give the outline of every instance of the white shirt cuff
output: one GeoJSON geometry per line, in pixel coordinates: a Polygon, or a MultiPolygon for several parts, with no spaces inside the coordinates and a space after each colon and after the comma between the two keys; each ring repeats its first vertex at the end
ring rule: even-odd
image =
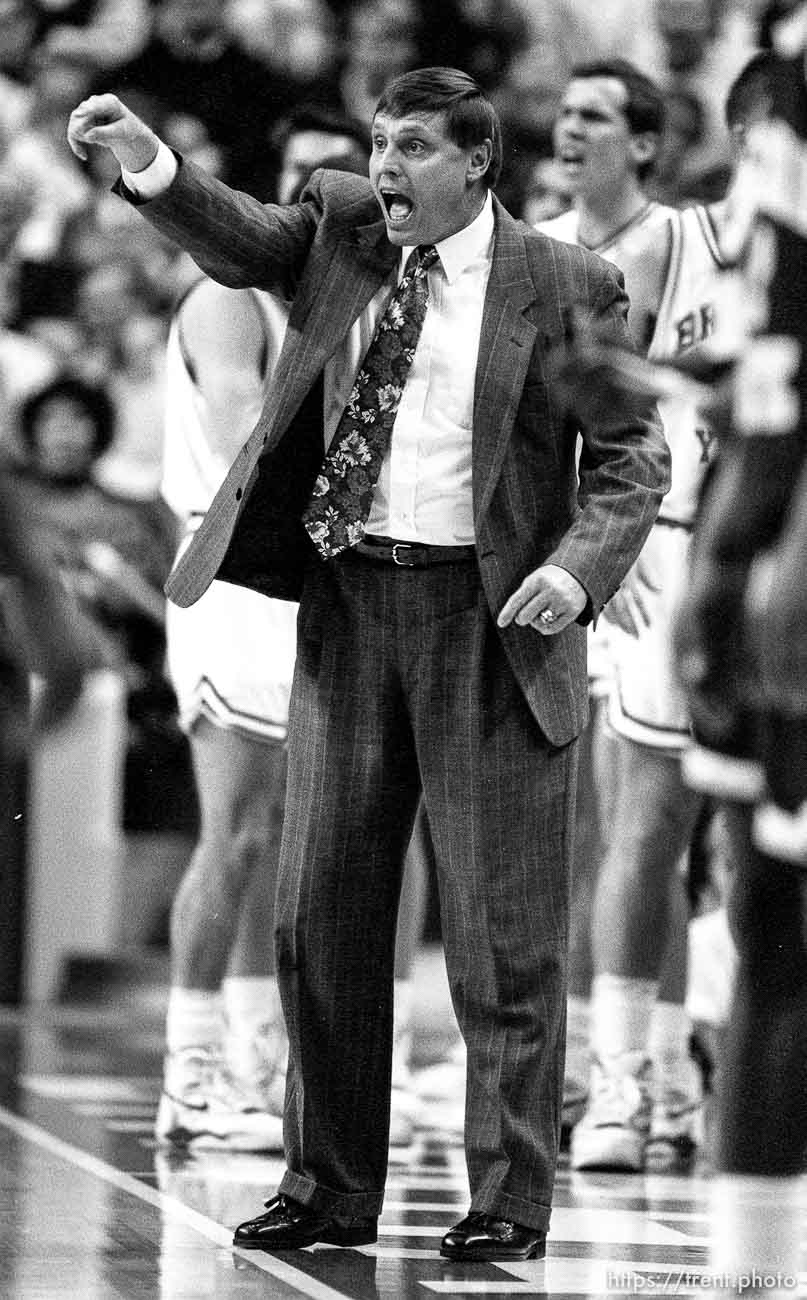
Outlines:
{"type": "Polygon", "coordinates": [[[156,156],[148,166],[134,173],[124,168],[121,169],[122,179],[127,189],[140,199],[151,199],[166,190],[175,178],[178,167],[177,160],[171,149],[164,142],[159,141],[156,156]]]}

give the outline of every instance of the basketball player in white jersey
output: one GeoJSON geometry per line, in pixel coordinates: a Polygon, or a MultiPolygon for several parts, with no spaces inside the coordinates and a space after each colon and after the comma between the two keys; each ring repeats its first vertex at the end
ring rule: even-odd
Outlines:
{"type": "Polygon", "coordinates": [[[647,186],[652,177],[664,124],[664,95],[651,79],[625,60],[614,58],[582,64],[573,69],[556,116],[553,135],[555,163],[561,170],[566,189],[572,196],[572,206],[564,213],[537,224],[539,230],[565,242],[582,245],[617,265],[624,275],[630,298],[630,321],[638,347],[644,351],[652,333],[659,293],[668,253],[666,226],[673,209],[648,197],[647,186]],[[648,258],[648,245],[654,250],[648,258]],[[657,245],[651,240],[658,233],[657,245]]]}
{"type": "MultiPolygon", "coordinates": [[[[672,459],[672,486],[634,569],[606,612],[613,677],[609,698],[610,754],[618,773],[609,837],[594,896],[592,938],[594,970],[591,1010],[592,1068],[589,1105],[572,1136],[572,1166],[579,1169],[609,1168],[660,1171],[684,1167],[693,1161],[702,1140],[703,1114],[699,1074],[688,1052],[690,1028],[683,997],[686,986],[686,945],[672,944],[681,969],[677,989],[661,990],[663,940],[684,934],[685,896],[678,867],[689,846],[703,797],[683,780],[681,757],[691,746],[690,722],[672,658],[672,622],[687,581],[689,542],[705,472],[716,450],[714,435],[692,402],[678,395],[658,402],[672,459]]],[[[666,266],[647,358],[675,364],[694,360],[700,350],[713,360],[720,349],[718,324],[730,351],[732,279],[721,256],[719,235],[728,206],[724,203],[672,213],[666,266]]],[[[727,116],[732,130],[753,110],[758,88],[741,77],[727,100],[727,116]]]]}
{"type": "MultiPolygon", "coordinates": [[[[653,174],[664,124],[664,99],[659,87],[635,66],[619,58],[585,63],[574,68],[560,104],[554,127],[554,155],[573,200],[570,210],[537,225],[543,232],[570,243],[581,244],[616,264],[623,273],[630,299],[629,320],[640,351],[646,349],[653,335],[671,248],[670,222],[675,210],[648,197],[647,186],[653,174]]],[[[603,727],[612,674],[609,624],[602,619],[589,633],[589,686],[592,716],[581,751],[570,946],[570,967],[563,1119],[565,1136],[584,1112],[591,1070],[589,1022],[592,969],[591,946],[591,912],[596,874],[604,851],[603,834],[613,793],[613,768],[608,751],[610,735],[603,727]]],[[[685,929],[677,942],[685,942],[685,929]]]]}
{"type": "MultiPolygon", "coordinates": [[[[242,1150],[281,1149],[286,1042],[271,956],[274,881],[285,799],[285,738],[296,643],[296,606],[216,582],[205,599],[187,611],[167,604],[168,670],[178,698],[180,723],[189,735],[200,805],[200,835],[173,902],[171,918],[171,978],[167,1011],[165,1076],[155,1129],[158,1140],[192,1148],[219,1147],[242,1150]]],[[[166,356],[162,495],[183,524],[182,551],[197,529],[213,495],[257,418],[287,324],[282,304],[260,293],[227,291],[203,279],[189,290],[172,319],[166,356]]]]}
{"type": "MultiPolygon", "coordinates": [[[[273,939],[276,874],[285,799],[288,708],[296,649],[296,605],[219,581],[190,609],[167,606],[168,667],[179,703],[181,723],[189,735],[201,810],[200,836],[173,903],[171,922],[171,977],[166,1024],[165,1078],[155,1127],[159,1142],[192,1149],[281,1150],[287,1043],[274,971],[273,939]]],[[[166,402],[162,492],[185,528],[180,551],[188,545],[218,487],[258,417],[288,323],[284,304],[265,292],[228,289],[202,278],[187,291],[172,320],[166,355],[166,402]]],[[[422,927],[424,887],[424,826],[418,824],[405,875],[396,979],[396,1031],[391,1142],[401,1144],[410,1138],[417,1106],[408,1075],[411,1004],[410,961],[422,927]]],[[[355,171],[366,165],[366,147],[336,121],[311,113],[291,122],[278,184],[279,197],[286,202],[320,160],[355,171]]]]}

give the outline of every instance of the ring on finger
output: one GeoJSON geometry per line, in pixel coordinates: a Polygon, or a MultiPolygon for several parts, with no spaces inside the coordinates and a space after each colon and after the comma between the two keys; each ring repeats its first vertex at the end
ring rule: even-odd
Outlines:
{"type": "Polygon", "coordinates": [[[552,624],[556,621],[557,616],[553,610],[549,608],[545,608],[539,615],[539,620],[544,624],[548,626],[552,624]]]}

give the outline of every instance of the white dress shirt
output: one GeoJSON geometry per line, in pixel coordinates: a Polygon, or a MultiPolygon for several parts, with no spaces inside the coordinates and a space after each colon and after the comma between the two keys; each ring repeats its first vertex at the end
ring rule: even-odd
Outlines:
{"type": "MultiPolygon", "coordinates": [[[[403,540],[445,545],[462,545],[474,542],[471,469],[472,420],[476,369],[484,301],[491,263],[494,233],[493,201],[489,192],[482,210],[468,226],[436,244],[440,260],[428,270],[429,303],[422,331],[394,424],[390,448],[384,459],[367,523],[367,532],[403,540]]],[[[329,445],[378,320],[399,278],[412,247],[403,247],[397,273],[370,301],[324,369],[324,445],[329,445]]],[[[173,181],[177,164],[172,152],[162,142],[153,163],[138,173],[123,172],[124,185],[141,198],[155,197],[173,181]]]]}

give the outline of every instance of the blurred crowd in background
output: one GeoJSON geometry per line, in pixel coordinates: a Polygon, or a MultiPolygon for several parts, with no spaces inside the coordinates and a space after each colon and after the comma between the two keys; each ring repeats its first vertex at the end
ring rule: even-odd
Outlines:
{"type": "Polygon", "coordinates": [[[281,140],[289,115],[309,105],[352,118],[368,129],[377,96],[390,76],[419,65],[450,64],[472,73],[493,100],[503,119],[506,156],[498,195],[511,212],[531,223],[563,210],[568,200],[552,160],[552,121],[570,70],[577,62],[618,53],[658,80],[668,95],[668,124],[652,195],[673,204],[720,198],[728,181],[728,142],[722,116],[726,89],[755,46],[756,18],[754,0],[0,0],[0,413],[3,443],[31,510],[51,533],[67,577],[103,631],[105,655],[129,674],[130,786],[125,815],[129,826],[193,819],[185,791],[182,811],[157,813],[155,800],[167,798],[165,782],[147,784],[153,762],[137,763],[138,744],[164,746],[169,766],[182,748],[179,733],[171,738],[171,693],[164,679],[161,592],[176,544],[175,522],[159,498],[163,412],[162,365],[170,315],[183,290],[199,272],[111,192],[110,154],[79,164],[65,142],[66,121],[72,108],[91,92],[114,91],[176,148],[228,181],[266,201],[275,199],[281,140]]]}
{"type": "Polygon", "coordinates": [[[467,0],[0,0],[0,235],[3,264],[0,382],[12,434],[17,402],[61,368],[103,388],[113,403],[116,431],[98,471],[108,486],[139,496],[149,495],[157,484],[161,431],[160,362],[170,308],[193,270],[110,192],[109,162],[95,155],[85,168],[72,156],[65,142],[66,117],[81,97],[98,90],[118,91],[167,141],[236,186],[268,201],[275,197],[279,134],[286,114],[312,101],[369,124],[376,98],[389,76],[416,65],[447,63],[470,71],[492,97],[503,119],[506,149],[499,196],[511,212],[532,222],[565,202],[551,163],[551,123],[570,69],[577,61],[616,53],[630,59],[661,82],[669,94],[668,131],[655,191],[668,202],[718,197],[727,178],[727,141],[721,113],[726,88],[751,51],[755,28],[749,0],[467,0]]]}

